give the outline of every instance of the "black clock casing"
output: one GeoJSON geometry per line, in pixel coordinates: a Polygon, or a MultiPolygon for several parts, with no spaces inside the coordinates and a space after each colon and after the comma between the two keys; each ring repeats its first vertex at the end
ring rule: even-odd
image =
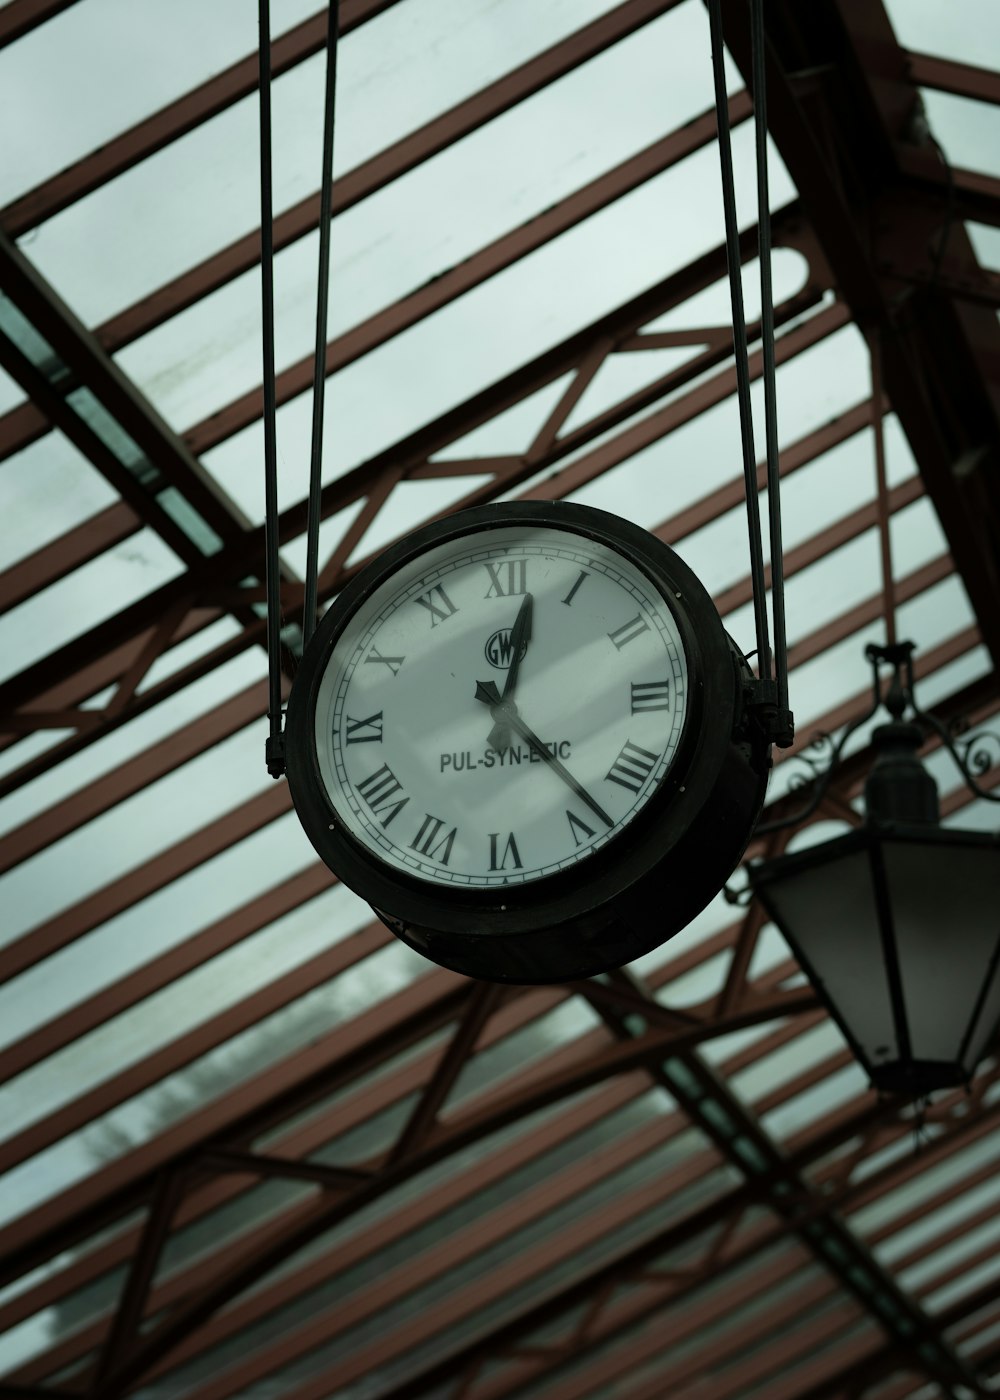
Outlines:
{"type": "Polygon", "coordinates": [[[435,962],[469,976],[512,983],[550,983],[583,978],[629,962],[675,935],[716,896],[742,855],[763,805],[770,762],[769,743],[747,713],[753,678],[746,661],[726,633],[707,591],[674,551],[647,532],[611,514],[575,504],[512,502],[469,509],[416,531],[367,565],[342,591],[316,630],[291,689],[286,726],[287,775],[296,811],[319,856],[345,884],[366,899],[394,934],[435,962]],[[439,544],[508,527],[543,527],[574,532],[618,553],[638,568],[670,608],[685,651],[688,682],[687,712],[676,753],[658,788],[624,829],[579,864],[525,884],[489,889],[441,886],[409,875],[379,859],[339,821],[322,776],[317,753],[315,711],[321,682],[339,638],[366,599],[402,568],[439,544]]]}

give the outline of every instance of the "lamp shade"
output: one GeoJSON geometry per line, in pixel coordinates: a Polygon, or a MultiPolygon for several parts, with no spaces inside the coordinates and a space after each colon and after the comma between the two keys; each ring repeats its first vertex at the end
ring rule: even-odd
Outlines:
{"type": "Polygon", "coordinates": [[[931,821],[911,823],[873,822],[831,841],[749,868],[750,882],[878,1089],[916,1096],[966,1083],[990,1042],[1000,1017],[1000,835],[941,828],[931,821]]]}

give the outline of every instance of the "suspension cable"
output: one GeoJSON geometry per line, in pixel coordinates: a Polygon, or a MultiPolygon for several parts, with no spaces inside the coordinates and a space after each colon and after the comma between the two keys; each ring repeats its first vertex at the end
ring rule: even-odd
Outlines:
{"type": "Polygon", "coordinates": [[[736,209],[728,105],[726,94],[720,0],[710,0],[711,44],[725,223],[727,258],[731,299],[735,357],[749,536],[751,574],[757,649],[761,679],[770,680],[771,664],[765,597],[765,587],[749,377],[747,337],[740,270],[741,264],[736,209]]]}
{"type": "Polygon", "coordinates": [[[721,0],[709,0],[712,58],[736,369],[759,678],[758,694],[761,713],[770,739],[783,748],[792,745],[794,734],[792,716],[787,707],[787,667],[779,490],[780,471],[777,444],[776,384],[769,195],[767,173],[767,141],[762,0],[751,0],[751,79],[753,88],[757,166],[758,227],[762,309],[761,320],[765,406],[766,463],[775,639],[773,660],[768,635],[767,594],[761,531],[759,489],[752,419],[748,342],[743,301],[740,252],[728,104],[726,95],[721,0]]]}
{"type": "Polygon", "coordinates": [[[259,87],[261,218],[262,321],[265,483],[265,562],[269,688],[268,710],[269,734],[266,744],[266,768],[273,778],[280,778],[284,771],[284,745],[282,729],[282,691],[280,645],[280,572],[278,526],[274,328],[272,168],[271,143],[271,81],[269,0],[259,0],[259,87]]]}
{"type": "Polygon", "coordinates": [[[309,491],[307,514],[307,550],[302,630],[304,648],[308,643],[317,623],[319,530],[321,502],[323,433],[326,377],[326,353],[329,291],[330,233],[332,218],[333,149],[334,141],[338,42],[339,34],[339,0],[330,0],[328,14],[327,58],[323,141],[319,254],[313,384],[312,427],[309,491]]]}
{"type": "Polygon", "coordinates": [[[755,126],[761,306],[761,325],[765,414],[766,470],[774,641],[774,672],[777,706],[782,711],[788,708],[787,651],[780,500],[780,468],[778,446],[776,378],[767,133],[763,0],[751,0],[751,61],[755,126]]]}

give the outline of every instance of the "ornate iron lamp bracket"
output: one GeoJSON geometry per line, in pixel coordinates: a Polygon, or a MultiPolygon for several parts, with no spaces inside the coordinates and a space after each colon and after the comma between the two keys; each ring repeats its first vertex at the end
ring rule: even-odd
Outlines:
{"type": "Polygon", "coordinates": [[[801,792],[806,799],[803,806],[789,816],[757,825],[756,834],[763,835],[797,826],[813,815],[823,801],[848,740],[875,716],[883,705],[894,721],[906,720],[935,735],[951,757],[969,790],[976,796],[992,802],[1000,802],[1000,793],[991,792],[977,781],[1000,759],[1000,735],[982,730],[962,739],[965,725],[960,721],[948,727],[932,714],[921,709],[915,700],[912,658],[916,645],[908,641],[884,646],[869,643],[864,652],[872,668],[872,701],[866,712],[847,726],[837,738],[825,732],[818,733],[806,749],[794,758],[808,770],[794,775],[789,789],[801,792]],[[887,686],[883,684],[883,666],[892,666],[892,673],[887,686]]]}

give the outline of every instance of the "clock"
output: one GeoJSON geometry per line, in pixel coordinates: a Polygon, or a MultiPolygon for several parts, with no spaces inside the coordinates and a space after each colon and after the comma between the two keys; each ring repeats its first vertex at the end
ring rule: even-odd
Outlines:
{"type": "Polygon", "coordinates": [[[317,628],[291,689],[286,728],[286,771],[299,819],[320,856],[345,884],[365,898],[395,934],[436,962],[467,975],[508,982],[543,983],[586,977],[630,961],[678,932],[716,895],[741,856],[762,806],[770,762],[769,744],[751,716],[752,675],[699,581],[674,552],[647,532],[606,512],[566,503],[514,502],[466,510],[415,532],[362,570],[343,591],[317,628]]]}

